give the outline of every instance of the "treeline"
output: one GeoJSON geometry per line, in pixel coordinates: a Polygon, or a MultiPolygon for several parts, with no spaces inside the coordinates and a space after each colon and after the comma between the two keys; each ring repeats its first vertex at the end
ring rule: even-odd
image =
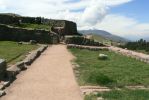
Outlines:
{"type": "Polygon", "coordinates": [[[120,47],[125,48],[132,50],[143,50],[147,52],[149,52],[149,42],[148,42],[145,40],[141,39],[135,42],[129,42],[126,44],[120,47]]]}

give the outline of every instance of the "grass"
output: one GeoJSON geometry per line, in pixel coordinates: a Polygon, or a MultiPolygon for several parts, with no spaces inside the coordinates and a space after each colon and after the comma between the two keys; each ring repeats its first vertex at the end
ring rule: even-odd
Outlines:
{"type": "MultiPolygon", "coordinates": [[[[92,37],[93,35],[93,39],[106,45],[111,45],[118,46],[120,44],[118,42],[107,38],[105,38],[99,35],[93,34],[92,37]]],[[[122,41],[121,44],[124,44],[122,41]]]]}
{"type": "Polygon", "coordinates": [[[16,27],[26,28],[39,29],[50,30],[50,26],[49,25],[39,24],[33,24],[27,23],[23,23],[20,25],[16,27]]]}
{"type": "Polygon", "coordinates": [[[13,64],[19,61],[20,61],[25,58],[25,55],[30,51],[39,47],[36,45],[24,45],[26,44],[19,45],[15,42],[5,41],[0,41],[0,58],[5,59],[7,59],[5,60],[9,63],[7,64],[13,64]]]}
{"type": "Polygon", "coordinates": [[[97,100],[98,97],[101,97],[105,99],[106,100],[149,100],[149,90],[131,90],[125,89],[120,91],[116,90],[113,90],[109,92],[99,93],[95,95],[96,94],[93,94],[85,96],[85,100],[97,100]]]}
{"type": "Polygon", "coordinates": [[[127,85],[149,85],[149,65],[143,62],[118,54],[115,53],[110,51],[104,51],[106,50],[100,51],[96,51],[82,50],[73,48],[69,50],[78,58],[75,61],[76,63],[80,65],[81,66],[75,69],[80,72],[80,73],[77,78],[80,85],[100,85],[112,87],[123,87],[127,85]],[[102,53],[108,55],[108,59],[106,60],[99,60],[98,57],[99,53],[102,53]]]}
{"type": "Polygon", "coordinates": [[[92,35],[94,39],[100,42],[105,42],[103,41],[109,42],[111,41],[99,35],[94,34],[92,35]]]}

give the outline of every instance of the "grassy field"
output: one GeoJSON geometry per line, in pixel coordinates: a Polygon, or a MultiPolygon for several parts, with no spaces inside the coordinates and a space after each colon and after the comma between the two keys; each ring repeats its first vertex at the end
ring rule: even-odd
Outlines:
{"type": "Polygon", "coordinates": [[[105,99],[106,100],[149,100],[149,91],[147,90],[133,90],[123,89],[125,90],[117,91],[119,90],[114,90],[109,92],[99,93],[95,95],[93,94],[85,96],[85,100],[97,100],[98,97],[101,97],[105,99]]]}
{"type": "Polygon", "coordinates": [[[80,72],[80,73],[77,78],[80,85],[100,85],[112,87],[122,87],[128,85],[149,85],[149,65],[143,62],[118,54],[108,51],[94,51],[75,49],[70,49],[70,51],[78,58],[74,61],[80,65],[81,66],[75,69],[80,72]],[[108,55],[108,59],[106,60],[99,60],[97,56],[101,53],[108,55]]]}
{"type": "Polygon", "coordinates": [[[30,51],[39,47],[36,45],[19,45],[15,42],[5,41],[0,41],[0,58],[5,59],[7,59],[5,60],[9,63],[7,64],[14,64],[14,63],[23,59],[24,59],[25,55],[30,51]]]}
{"type": "Polygon", "coordinates": [[[49,25],[37,24],[24,23],[23,23],[20,25],[16,27],[26,28],[39,29],[50,30],[50,26],[49,25]]]}

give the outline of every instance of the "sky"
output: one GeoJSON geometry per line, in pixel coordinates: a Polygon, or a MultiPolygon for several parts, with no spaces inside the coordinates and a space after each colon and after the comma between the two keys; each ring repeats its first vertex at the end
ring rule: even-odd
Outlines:
{"type": "Polygon", "coordinates": [[[94,29],[104,30],[112,33],[113,34],[127,38],[132,40],[136,40],[142,38],[149,38],[149,8],[148,3],[149,5],[149,0],[0,0],[0,12],[3,13],[14,13],[19,14],[25,16],[38,16],[55,19],[63,19],[72,21],[76,22],[79,30],[83,30],[94,29]]]}

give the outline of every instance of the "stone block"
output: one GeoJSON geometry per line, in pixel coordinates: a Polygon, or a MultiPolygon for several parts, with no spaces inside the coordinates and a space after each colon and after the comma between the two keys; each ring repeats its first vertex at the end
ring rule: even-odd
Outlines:
{"type": "Polygon", "coordinates": [[[11,80],[16,77],[16,75],[20,73],[21,71],[22,70],[15,65],[12,66],[7,69],[7,75],[10,80],[11,80]]]}
{"type": "Polygon", "coordinates": [[[6,94],[5,91],[0,90],[0,97],[6,94]]]}
{"type": "Polygon", "coordinates": [[[21,61],[21,62],[16,63],[16,65],[19,69],[24,70],[26,69],[24,62],[25,61],[21,61]]]}
{"type": "Polygon", "coordinates": [[[4,76],[6,72],[7,63],[6,62],[4,59],[0,59],[0,78],[1,80],[4,76]]]}

